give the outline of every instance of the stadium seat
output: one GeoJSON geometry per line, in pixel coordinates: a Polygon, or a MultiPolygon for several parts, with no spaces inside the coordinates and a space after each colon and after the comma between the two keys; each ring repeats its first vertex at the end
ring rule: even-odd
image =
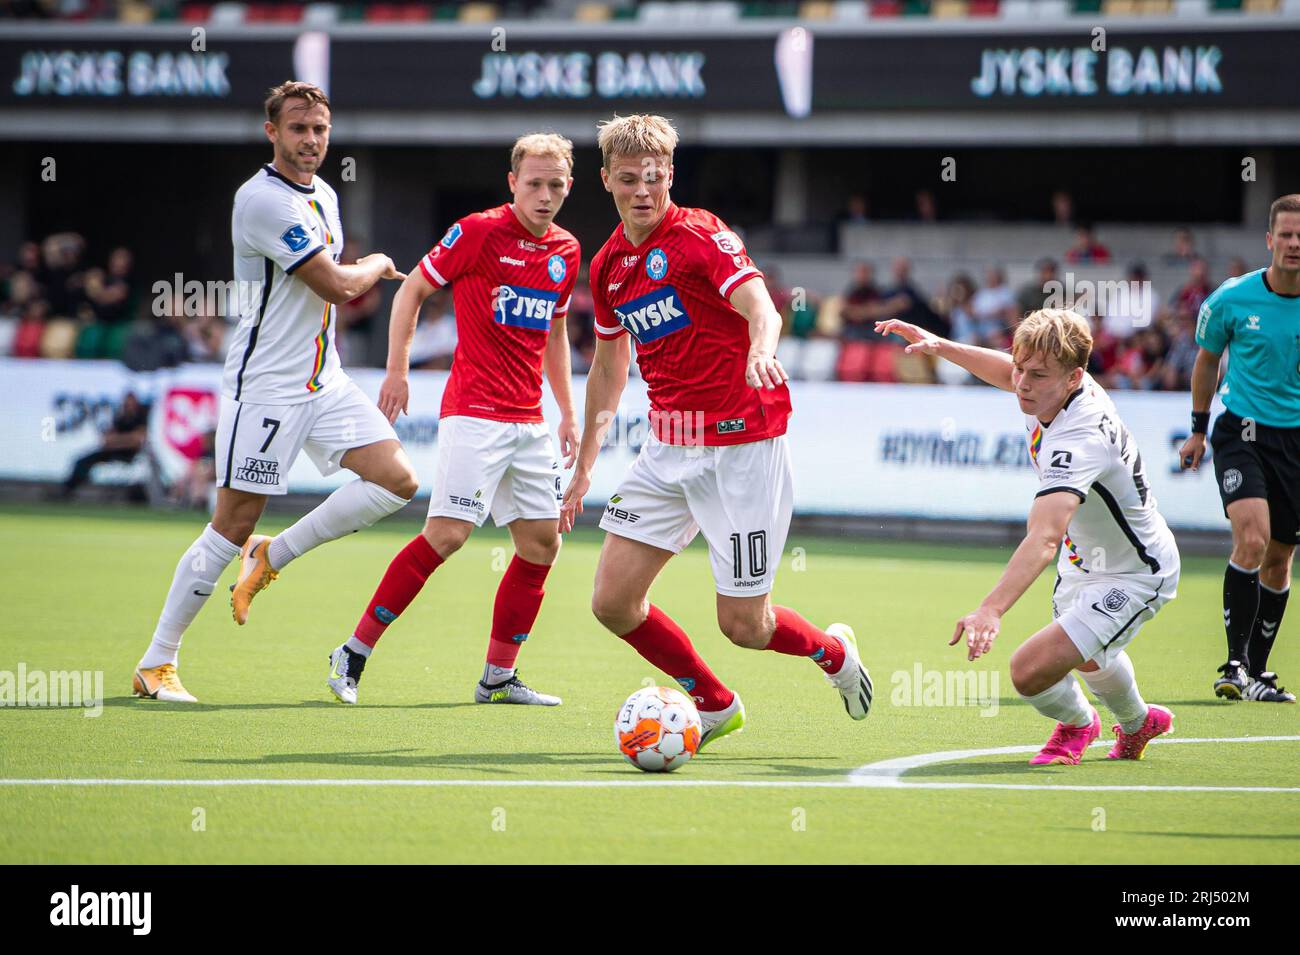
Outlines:
{"type": "Polygon", "coordinates": [[[999,9],[999,14],[1002,18],[1010,20],[1025,20],[1033,17],[1031,0],[1002,0],[999,9]]]}
{"type": "Polygon", "coordinates": [[[1193,18],[1205,16],[1209,11],[1208,0],[1174,0],[1173,12],[1175,16],[1180,17],[1193,18]]]}
{"type": "Polygon", "coordinates": [[[803,379],[811,381],[829,381],[834,380],[840,345],[838,340],[830,338],[817,338],[806,341],[802,349],[802,363],[801,368],[803,379]]]}
{"type": "Polygon", "coordinates": [[[834,4],[829,0],[803,0],[799,9],[799,16],[801,20],[828,20],[833,18],[835,13],[834,4]]]}
{"type": "Polygon", "coordinates": [[[229,0],[223,0],[212,7],[209,24],[215,27],[225,26],[229,27],[238,26],[245,22],[246,4],[235,2],[229,0]]]}
{"type": "Polygon", "coordinates": [[[865,0],[834,0],[834,19],[838,22],[856,23],[864,21],[868,14],[868,6],[865,0]]]}
{"type": "Polygon", "coordinates": [[[132,24],[145,24],[155,21],[155,11],[149,4],[132,0],[123,0],[118,6],[118,22],[132,24]]]}
{"type": "Polygon", "coordinates": [[[40,345],[40,356],[49,359],[68,359],[73,357],[79,330],[78,323],[71,319],[57,318],[46,322],[40,345]]]}
{"type": "Polygon", "coordinates": [[[580,3],[575,9],[574,19],[579,22],[597,22],[609,20],[612,14],[611,8],[606,3],[592,2],[580,3]]]}
{"type": "Polygon", "coordinates": [[[969,8],[969,16],[974,17],[978,17],[997,16],[999,12],[999,0],[971,0],[969,8]]]}
{"type": "Polygon", "coordinates": [[[902,12],[902,5],[901,0],[871,0],[870,7],[870,16],[873,18],[889,18],[901,16],[902,12]]]}
{"type": "Polygon", "coordinates": [[[1139,13],[1144,16],[1168,16],[1172,14],[1172,0],[1139,0],[1139,13]]]}
{"type": "Polygon", "coordinates": [[[1132,16],[1139,12],[1138,6],[1136,0],[1105,0],[1102,6],[1102,11],[1103,16],[1111,17],[1132,16]]]}
{"type": "Polygon", "coordinates": [[[1243,7],[1244,12],[1253,14],[1258,13],[1276,13],[1279,8],[1279,0],[1245,0],[1243,7]]]}
{"type": "Polygon", "coordinates": [[[902,349],[895,349],[894,354],[894,377],[898,382],[908,384],[932,384],[936,382],[933,361],[929,356],[921,354],[908,354],[902,349]]]}
{"type": "Polygon", "coordinates": [[[339,22],[341,11],[339,5],[332,3],[308,3],[304,10],[302,21],[303,25],[309,27],[327,27],[339,22]]]}
{"type": "Polygon", "coordinates": [[[461,6],[458,19],[462,22],[477,23],[488,23],[497,20],[500,14],[499,8],[495,3],[479,2],[469,2],[461,6]]]}
{"type": "Polygon", "coordinates": [[[841,311],[843,304],[843,295],[830,295],[822,300],[816,319],[815,328],[820,335],[835,336],[840,333],[843,323],[841,315],[841,311]]]}
{"type": "Polygon", "coordinates": [[[74,348],[74,357],[81,360],[99,359],[107,357],[107,339],[111,327],[98,322],[91,322],[84,325],[78,334],[74,348]]]}
{"type": "Polygon", "coordinates": [[[13,357],[34,358],[40,356],[40,346],[44,331],[44,321],[37,319],[23,319],[19,325],[12,346],[12,352],[13,357]]]}
{"type": "Polygon", "coordinates": [[[0,318],[0,357],[9,356],[18,333],[19,321],[14,318],[0,318]]]}
{"type": "Polygon", "coordinates": [[[198,3],[196,4],[185,4],[181,9],[181,17],[182,21],[192,24],[200,24],[205,23],[211,18],[212,5],[204,3],[198,3]]]}
{"type": "Polygon", "coordinates": [[[931,0],[903,0],[903,16],[928,17],[931,12],[931,0]]]}
{"type": "Polygon", "coordinates": [[[932,9],[932,15],[937,19],[963,19],[969,15],[969,5],[966,0],[936,0],[932,9]]]}
{"type": "Polygon", "coordinates": [[[279,3],[251,4],[245,12],[245,23],[290,23],[297,22],[302,18],[304,8],[296,4],[279,3]]]}

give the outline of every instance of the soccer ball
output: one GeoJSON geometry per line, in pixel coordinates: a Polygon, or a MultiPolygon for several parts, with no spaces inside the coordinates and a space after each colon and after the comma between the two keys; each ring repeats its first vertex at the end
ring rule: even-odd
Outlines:
{"type": "Polygon", "coordinates": [[[685,763],[697,752],[701,740],[702,726],[699,714],[692,700],[674,687],[647,687],[632,694],[620,709],[615,722],[615,741],[625,758],[640,769],[650,772],[671,772],[685,763]]]}

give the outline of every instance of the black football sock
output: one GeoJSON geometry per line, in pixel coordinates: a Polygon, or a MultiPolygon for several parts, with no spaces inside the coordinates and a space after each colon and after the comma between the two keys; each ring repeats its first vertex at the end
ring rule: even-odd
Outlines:
{"type": "Polygon", "coordinates": [[[1257,617],[1251,632],[1248,648],[1251,675],[1256,676],[1267,671],[1268,658],[1285,611],[1289,593],[1289,588],[1279,592],[1261,584],[1259,605],[1257,617]]]}
{"type": "Polygon", "coordinates": [[[1225,571],[1223,599],[1224,607],[1224,621],[1228,646],[1228,660],[1240,662],[1250,673],[1248,652],[1250,637],[1260,605],[1259,568],[1248,572],[1229,561],[1225,571]]]}

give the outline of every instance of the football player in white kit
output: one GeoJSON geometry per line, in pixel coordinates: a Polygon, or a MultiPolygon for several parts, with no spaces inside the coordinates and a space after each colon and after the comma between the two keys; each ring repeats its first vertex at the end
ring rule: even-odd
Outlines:
{"type": "Polygon", "coordinates": [[[292,81],[272,89],[266,103],[266,132],[275,156],[236,192],[232,222],[235,276],[240,288],[240,318],[226,359],[216,446],[218,498],[211,522],[181,558],[150,645],[134,672],[133,691],[138,696],[174,702],[196,702],[179,681],[176,668],[181,637],[213,591],[222,572],[237,555],[243,559],[231,602],[236,623],[245,624],[251,599],[291,561],[325,542],[369,526],[408,503],[419,487],[415,472],[388,420],[341,369],[335,346],[336,307],[360,295],[381,279],[404,279],[388,256],[375,252],[348,266],[337,263],[344,241],[335,190],[316,176],[327,151],[331,116],[329,101],[319,87],[292,81]],[[287,493],[286,476],[300,451],[305,451],[324,476],[346,468],[358,475],[276,538],[252,534],[269,495],[287,493]]]}
{"type": "Polygon", "coordinates": [[[1141,759],[1148,741],[1172,730],[1172,712],[1144,702],[1136,685],[1132,663],[1124,649],[1144,624],[1175,596],[1181,565],[1176,543],[1147,484],[1141,454],[1104,390],[1085,371],[1093,343],[1087,319],[1070,310],[1044,309],[1029,314],[1016,329],[1011,355],[941,339],[911,324],[893,320],[877,323],[877,332],[898,334],[909,342],[906,351],[932,354],[951,361],[997,388],[1015,392],[1025,417],[1028,448],[1040,484],[1028,517],[1028,531],[996,586],[977,609],[958,620],[950,645],[965,637],[971,662],[990,651],[1004,615],[1047,567],[1060,546],[1052,623],[1032,635],[1011,655],[1010,672],[1016,691],[1040,713],[1057,721],[1056,729],[1031,764],[1076,764],[1100,731],[1100,721],[1071,672],[1077,669],[1090,689],[1114,713],[1116,742],[1108,754],[1111,759],[1141,759]]]}

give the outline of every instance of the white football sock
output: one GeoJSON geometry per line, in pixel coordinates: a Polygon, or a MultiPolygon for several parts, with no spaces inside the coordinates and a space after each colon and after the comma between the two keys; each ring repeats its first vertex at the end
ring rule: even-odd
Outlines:
{"type": "Polygon", "coordinates": [[[239,547],[224,538],[209,523],[198,538],[180,559],[151,643],[138,665],[142,668],[153,668],[165,663],[176,663],[183,634],[213,591],[223,571],[239,555],[239,547]]]}
{"type": "Polygon", "coordinates": [[[1076,727],[1085,727],[1091,724],[1092,716],[1091,708],[1078,683],[1071,674],[1067,674],[1063,679],[1046,690],[1034,696],[1021,696],[1041,714],[1064,724],[1076,727]]]}
{"type": "Polygon", "coordinates": [[[1103,702],[1113,713],[1126,733],[1133,733],[1140,729],[1147,719],[1148,709],[1137,688],[1131,659],[1122,650],[1109,664],[1093,672],[1081,671],[1083,678],[1095,696],[1103,702]]]}
{"type": "Polygon", "coordinates": [[[269,547],[268,558],[271,565],[277,571],[282,570],[288,563],[320,545],[371,525],[406,505],[408,501],[375,484],[358,478],[336,489],[319,505],[272,540],[269,547]]]}
{"type": "Polygon", "coordinates": [[[489,686],[493,686],[511,679],[515,676],[516,669],[512,667],[501,667],[486,663],[484,669],[482,679],[483,684],[489,686]]]}
{"type": "Polygon", "coordinates": [[[366,644],[353,635],[347,639],[343,645],[346,648],[368,659],[373,649],[374,648],[366,644]]]}

